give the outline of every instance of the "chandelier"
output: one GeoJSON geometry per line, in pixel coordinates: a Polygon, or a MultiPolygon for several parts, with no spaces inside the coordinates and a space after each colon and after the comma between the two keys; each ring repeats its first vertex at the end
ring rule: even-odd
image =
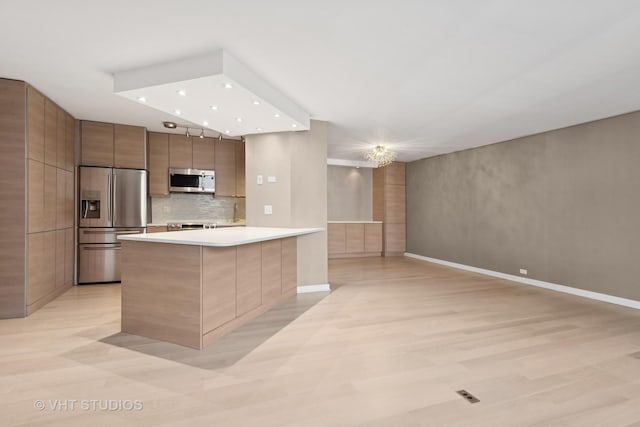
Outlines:
{"type": "Polygon", "coordinates": [[[365,159],[376,164],[376,167],[382,167],[386,166],[390,164],[394,161],[396,157],[396,153],[390,150],[382,145],[376,145],[372,150],[365,153],[364,155],[365,159]]]}

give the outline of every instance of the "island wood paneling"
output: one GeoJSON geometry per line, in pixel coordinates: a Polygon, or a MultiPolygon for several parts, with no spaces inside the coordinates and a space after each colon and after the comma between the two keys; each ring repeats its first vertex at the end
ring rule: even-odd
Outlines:
{"type": "Polygon", "coordinates": [[[203,335],[237,317],[236,316],[236,247],[202,247],[202,293],[203,335]]]}
{"type": "Polygon", "coordinates": [[[283,294],[297,289],[297,238],[288,238],[282,240],[282,292],[283,294]]]}
{"type": "Polygon", "coordinates": [[[200,349],[202,336],[201,295],[201,246],[163,244],[159,243],[151,244],[140,242],[124,241],[123,246],[126,256],[122,257],[122,332],[137,334],[200,349]]]}
{"type": "Polygon", "coordinates": [[[254,244],[241,245],[237,247],[237,263],[238,267],[237,276],[237,315],[240,316],[260,306],[262,302],[262,297],[261,293],[262,285],[262,273],[261,269],[262,259],[262,254],[261,243],[252,243],[254,244]]]}
{"type": "Polygon", "coordinates": [[[282,245],[281,240],[262,241],[262,304],[269,304],[278,299],[282,290],[282,245]]]}
{"type": "Polygon", "coordinates": [[[0,183],[0,204],[2,211],[0,218],[0,234],[2,238],[0,245],[0,317],[16,317],[25,315],[25,262],[27,214],[25,208],[27,195],[25,162],[26,142],[26,83],[14,80],[0,79],[0,183]]]}

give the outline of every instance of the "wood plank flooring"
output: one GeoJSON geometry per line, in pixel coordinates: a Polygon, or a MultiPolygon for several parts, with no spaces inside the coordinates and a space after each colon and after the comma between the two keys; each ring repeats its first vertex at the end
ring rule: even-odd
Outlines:
{"type": "Polygon", "coordinates": [[[338,286],[330,293],[300,294],[202,351],[120,333],[120,289],[119,285],[77,286],[26,319],[0,320],[0,426],[265,426],[640,426],[640,311],[625,308],[410,259],[376,258],[330,260],[330,282],[338,286]],[[34,409],[35,399],[48,400],[141,400],[144,407],[139,411],[34,409]],[[455,392],[464,388],[481,400],[471,405],[455,392]]]}

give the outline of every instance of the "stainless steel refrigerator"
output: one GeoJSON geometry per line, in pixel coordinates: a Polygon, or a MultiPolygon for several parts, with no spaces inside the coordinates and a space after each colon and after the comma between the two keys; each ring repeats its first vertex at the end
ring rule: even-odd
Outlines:
{"type": "Polygon", "coordinates": [[[147,222],[147,174],[146,170],[91,167],[80,166],[79,171],[79,189],[80,195],[78,239],[78,283],[99,283],[120,281],[120,253],[121,245],[117,239],[117,235],[144,233],[147,222]]]}

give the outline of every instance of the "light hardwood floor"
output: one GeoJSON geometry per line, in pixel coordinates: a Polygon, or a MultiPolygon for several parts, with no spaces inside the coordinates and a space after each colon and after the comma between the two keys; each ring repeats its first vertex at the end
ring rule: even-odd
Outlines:
{"type": "Polygon", "coordinates": [[[640,312],[410,259],[378,258],[330,260],[331,283],[339,285],[332,293],[300,294],[202,351],[119,333],[120,288],[116,285],[75,287],[28,318],[0,321],[0,425],[185,426],[523,426],[535,425],[606,426],[640,425],[640,312]],[[36,410],[32,405],[35,399],[141,399],[144,410],[132,412],[36,410]],[[454,392],[464,388],[481,400],[471,405],[454,392]]]}

